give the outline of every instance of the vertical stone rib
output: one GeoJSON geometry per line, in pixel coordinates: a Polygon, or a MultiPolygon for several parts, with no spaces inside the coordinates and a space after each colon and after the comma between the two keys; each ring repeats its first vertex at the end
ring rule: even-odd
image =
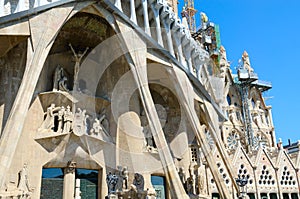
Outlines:
{"type": "Polygon", "coordinates": [[[163,22],[165,30],[167,36],[167,40],[168,50],[173,57],[175,57],[174,48],[173,49],[172,35],[170,27],[170,23],[165,19],[163,19],[163,22]]]}
{"type": "Polygon", "coordinates": [[[136,25],[137,23],[137,21],[135,7],[135,0],[130,0],[130,13],[131,17],[130,15],[131,22],[132,20],[136,25]]]}
{"type": "Polygon", "coordinates": [[[130,28],[119,22],[119,27],[121,31],[120,38],[124,43],[124,51],[126,48],[126,53],[129,52],[126,57],[130,66],[130,68],[133,74],[136,85],[137,84],[140,97],[142,103],[147,117],[149,126],[155,142],[157,146],[159,155],[165,175],[171,194],[171,198],[185,199],[189,198],[186,193],[178,175],[171,153],[166,140],[159,120],[149,88],[147,74],[147,63],[146,59],[147,49],[146,43],[130,28]],[[129,29],[131,31],[129,34],[129,29]]]}
{"type": "Polygon", "coordinates": [[[164,47],[163,42],[162,36],[162,32],[160,22],[159,12],[152,3],[151,5],[152,11],[153,11],[156,25],[156,31],[158,43],[163,47],[164,47]]]}
{"type": "Polygon", "coordinates": [[[123,12],[122,7],[121,0],[115,0],[115,4],[114,4],[119,10],[123,12]]]}
{"type": "Polygon", "coordinates": [[[151,38],[151,35],[149,21],[148,9],[147,0],[142,0],[143,13],[144,17],[144,23],[145,31],[151,38]]]}
{"type": "Polygon", "coordinates": [[[181,44],[180,39],[177,33],[174,33],[173,36],[175,43],[179,56],[179,62],[183,65],[185,65],[184,60],[185,60],[184,57],[182,49],[182,45],[181,44]]]}

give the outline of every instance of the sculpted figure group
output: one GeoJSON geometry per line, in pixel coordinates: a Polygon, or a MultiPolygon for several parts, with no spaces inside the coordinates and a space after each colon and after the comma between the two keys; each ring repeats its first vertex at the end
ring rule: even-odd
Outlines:
{"type": "Polygon", "coordinates": [[[190,166],[189,171],[189,177],[186,177],[186,174],[183,168],[179,168],[178,173],[182,183],[186,191],[189,195],[204,195],[206,194],[205,185],[205,178],[203,174],[203,171],[194,163],[193,162],[190,166]]]}
{"type": "Polygon", "coordinates": [[[108,190],[108,196],[105,198],[112,198],[116,197],[116,199],[118,195],[122,195],[122,198],[134,198],[141,199],[146,197],[148,191],[144,191],[144,178],[142,174],[136,173],[135,172],[133,181],[130,187],[128,187],[128,175],[129,173],[127,167],[118,166],[115,172],[114,173],[110,172],[107,175],[106,179],[108,190]]]}
{"type": "Polygon", "coordinates": [[[56,107],[55,104],[51,104],[47,109],[45,113],[45,118],[41,126],[37,131],[44,132],[67,133],[73,132],[77,135],[81,135],[85,134],[97,136],[104,132],[109,137],[109,121],[104,110],[99,117],[95,117],[93,123],[92,122],[91,116],[87,114],[86,110],[82,110],[81,108],[77,108],[75,113],[72,112],[70,106],[65,107],[61,106],[56,107]]]}

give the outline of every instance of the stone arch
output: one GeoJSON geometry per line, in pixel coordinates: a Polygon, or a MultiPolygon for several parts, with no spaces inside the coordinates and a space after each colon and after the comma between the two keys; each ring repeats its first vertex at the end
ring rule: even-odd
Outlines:
{"type": "MultiPolygon", "coordinates": [[[[69,19],[61,28],[57,34],[53,45],[50,51],[42,72],[41,77],[46,77],[51,80],[57,66],[60,65],[64,69],[65,75],[67,78],[67,86],[69,90],[73,90],[72,89],[74,78],[74,70],[73,68],[75,64],[74,56],[69,44],[71,44],[75,52],[83,54],[86,49],[87,51],[85,55],[81,61],[83,61],[88,54],[100,43],[109,37],[115,34],[109,23],[103,18],[97,15],[89,13],[83,12],[78,12],[69,19]]],[[[44,78],[40,79],[37,87],[39,92],[42,92],[52,90],[53,84],[51,81],[44,81],[43,82],[44,78]]],[[[89,86],[83,81],[79,81],[80,86],[84,88],[89,86]]]]}
{"type": "Polygon", "coordinates": [[[182,114],[180,105],[176,96],[171,90],[163,85],[158,84],[154,83],[150,83],[149,86],[152,97],[158,113],[159,119],[161,120],[161,124],[166,138],[169,143],[175,138],[179,130],[181,122],[181,116],[182,114]]]}

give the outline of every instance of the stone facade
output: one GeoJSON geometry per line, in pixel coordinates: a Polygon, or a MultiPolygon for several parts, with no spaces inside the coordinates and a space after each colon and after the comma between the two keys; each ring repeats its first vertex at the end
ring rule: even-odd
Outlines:
{"type": "Polygon", "coordinates": [[[227,61],[225,48],[219,45],[216,26],[208,20],[203,21],[202,27],[193,38],[171,9],[177,8],[176,1],[99,1],[57,1],[53,2],[45,1],[3,1],[0,6],[0,44],[0,85],[4,88],[0,92],[0,122],[1,126],[0,159],[0,198],[76,198],[166,198],[170,199],[201,198],[265,198],[292,199],[299,198],[299,176],[300,156],[298,151],[288,155],[281,145],[276,143],[271,107],[265,104],[263,92],[271,88],[270,84],[260,82],[252,67],[248,53],[244,52],[237,74],[233,74],[227,61]],[[237,177],[247,183],[245,192],[240,190],[236,181],[237,177]]]}
{"type": "Polygon", "coordinates": [[[168,0],[168,4],[169,4],[171,8],[172,6],[172,8],[176,15],[177,14],[178,16],[178,0],[168,0]]]}

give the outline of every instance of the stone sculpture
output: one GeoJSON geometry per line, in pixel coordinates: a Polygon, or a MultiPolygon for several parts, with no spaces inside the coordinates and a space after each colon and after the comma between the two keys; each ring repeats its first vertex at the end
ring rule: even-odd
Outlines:
{"type": "Polygon", "coordinates": [[[18,190],[22,192],[21,197],[19,198],[24,199],[28,199],[26,198],[30,197],[31,193],[33,192],[33,188],[30,187],[29,183],[27,167],[27,164],[25,163],[22,169],[19,173],[19,178],[18,187],[17,185],[18,190]]]}
{"type": "Polygon", "coordinates": [[[73,114],[70,109],[70,106],[67,106],[67,108],[64,114],[64,125],[63,132],[66,133],[70,132],[71,130],[71,128],[73,120],[73,114]]]}
{"type": "Polygon", "coordinates": [[[74,161],[68,161],[66,169],[67,174],[68,173],[74,173],[77,166],[77,163],[74,161]]]}
{"type": "Polygon", "coordinates": [[[58,65],[55,70],[54,74],[53,83],[53,91],[57,91],[58,89],[58,83],[61,78],[63,71],[62,67],[59,65],[58,65]]]}
{"type": "Polygon", "coordinates": [[[253,68],[251,66],[249,56],[247,52],[245,50],[242,56],[243,66],[243,67],[249,71],[250,73],[254,72],[253,68]]]}
{"type": "Polygon", "coordinates": [[[74,57],[75,64],[74,69],[74,86],[73,90],[74,88],[77,89],[78,87],[78,75],[80,67],[81,61],[84,56],[87,52],[89,48],[88,46],[83,53],[79,52],[77,55],[74,49],[70,43],[69,45],[73,53],[74,57]]]}
{"type": "MultiPolygon", "coordinates": [[[[146,146],[149,151],[153,151],[153,148],[156,148],[155,142],[153,137],[152,134],[151,130],[148,123],[148,120],[145,114],[145,112],[144,110],[141,114],[141,124],[142,122],[144,137],[145,135],[146,146]]],[[[164,128],[166,124],[167,120],[167,113],[166,108],[159,104],[155,104],[155,108],[158,115],[159,120],[162,128],[164,128]]]]}
{"type": "Polygon", "coordinates": [[[51,104],[47,109],[46,114],[45,112],[46,116],[46,117],[44,121],[39,129],[39,131],[42,130],[54,130],[54,115],[55,117],[54,113],[55,109],[56,109],[55,104],[51,104]]]}
{"type": "Polygon", "coordinates": [[[67,80],[68,80],[66,76],[64,76],[64,77],[60,79],[58,83],[58,87],[60,91],[69,91],[69,89],[67,87],[67,80]]]}
{"type": "Polygon", "coordinates": [[[62,106],[60,110],[58,112],[58,116],[57,114],[58,118],[58,122],[57,133],[61,133],[63,128],[63,123],[64,117],[63,119],[65,112],[65,108],[62,106]]]}
{"type": "Polygon", "coordinates": [[[141,174],[137,173],[136,174],[135,172],[134,177],[133,185],[136,187],[137,191],[144,191],[144,178],[141,174]]]}
{"type": "Polygon", "coordinates": [[[101,114],[100,119],[95,118],[93,123],[90,125],[89,116],[86,112],[86,110],[81,110],[81,108],[77,108],[77,112],[73,113],[69,104],[66,109],[64,106],[56,107],[55,104],[51,104],[47,109],[47,112],[45,112],[46,117],[41,126],[38,130],[40,132],[49,131],[57,133],[69,133],[73,132],[75,135],[80,136],[85,134],[92,135],[99,135],[100,133],[104,133],[109,137],[109,122],[105,113],[101,114]]]}
{"type": "Polygon", "coordinates": [[[123,189],[128,189],[128,179],[129,175],[128,177],[129,173],[128,169],[125,165],[125,168],[124,166],[122,171],[123,181],[123,189]]]}
{"type": "Polygon", "coordinates": [[[107,118],[106,114],[106,110],[104,109],[101,114],[99,118],[100,119],[96,118],[95,117],[94,122],[92,128],[90,130],[90,134],[98,135],[100,132],[104,132],[108,137],[110,135],[109,120],[107,118]]]}
{"type": "Polygon", "coordinates": [[[193,195],[195,194],[196,186],[196,180],[195,169],[193,164],[191,164],[189,170],[189,175],[190,175],[188,179],[187,177],[187,193],[193,195]]]}
{"type": "Polygon", "coordinates": [[[87,122],[87,118],[90,117],[86,114],[86,110],[82,110],[79,108],[77,108],[77,111],[74,116],[73,129],[74,134],[79,135],[79,136],[84,134],[88,132],[87,129],[88,129],[87,122]]]}
{"type": "Polygon", "coordinates": [[[93,125],[90,131],[90,134],[97,135],[103,130],[101,125],[99,119],[95,118],[93,125]]]}
{"type": "Polygon", "coordinates": [[[83,122],[82,120],[84,133],[88,132],[88,125],[87,120],[89,117],[90,116],[86,114],[86,110],[83,110],[82,112],[82,116],[83,122]]]}
{"type": "Polygon", "coordinates": [[[144,111],[143,110],[141,117],[141,123],[143,127],[143,131],[145,138],[145,143],[146,147],[154,147],[154,141],[150,128],[148,124],[148,121],[144,111]]]}
{"type": "Polygon", "coordinates": [[[110,130],[109,121],[106,114],[106,109],[103,109],[101,115],[100,113],[99,122],[101,126],[103,131],[108,135],[110,134],[110,130]]]}
{"type": "Polygon", "coordinates": [[[64,91],[69,91],[67,87],[67,82],[68,78],[65,76],[64,69],[59,65],[58,65],[55,70],[53,82],[53,91],[59,91],[57,90],[64,91]]]}
{"type": "Polygon", "coordinates": [[[118,182],[118,176],[115,176],[117,175],[111,173],[110,171],[107,175],[106,180],[108,188],[108,195],[109,195],[116,192],[116,186],[118,182]]]}
{"type": "Polygon", "coordinates": [[[151,189],[147,189],[147,194],[146,199],[156,199],[157,194],[154,188],[149,188],[151,189]]]}
{"type": "Polygon", "coordinates": [[[117,166],[117,170],[116,175],[118,178],[118,180],[116,186],[116,191],[121,192],[123,189],[123,177],[122,170],[123,170],[122,166],[117,166]]]}
{"type": "Polygon", "coordinates": [[[237,119],[235,111],[233,106],[230,106],[228,112],[229,119],[233,125],[237,124],[237,119]]]}
{"type": "Polygon", "coordinates": [[[224,68],[222,67],[228,67],[229,65],[227,61],[227,57],[226,50],[223,46],[220,46],[220,62],[221,72],[225,72],[224,68]]]}
{"type": "Polygon", "coordinates": [[[201,171],[200,173],[197,177],[197,192],[202,195],[206,194],[205,191],[205,178],[203,174],[202,173],[201,171]]]}

